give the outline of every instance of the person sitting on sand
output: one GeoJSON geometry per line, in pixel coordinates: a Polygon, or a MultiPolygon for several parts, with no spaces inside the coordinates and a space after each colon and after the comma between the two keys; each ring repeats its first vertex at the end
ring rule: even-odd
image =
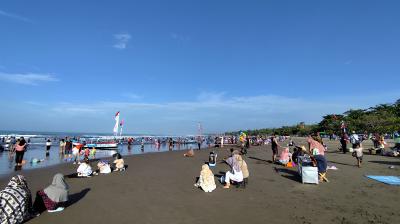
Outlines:
{"type": "Polygon", "coordinates": [[[68,200],[69,187],[64,178],[63,174],[57,173],[53,178],[52,184],[43,190],[39,190],[36,194],[36,198],[33,207],[34,212],[38,213],[42,213],[47,210],[49,212],[59,212],[64,210],[65,204],[68,200]]]}
{"type": "Polygon", "coordinates": [[[183,155],[186,157],[193,157],[194,155],[194,151],[191,147],[190,150],[186,153],[183,155]]]}
{"type": "Polygon", "coordinates": [[[193,186],[198,187],[200,187],[203,191],[207,192],[211,192],[216,189],[216,186],[214,176],[212,172],[207,164],[204,164],[200,173],[200,176],[197,183],[193,186]]]}
{"type": "Polygon", "coordinates": [[[99,172],[99,173],[103,174],[107,174],[111,173],[111,169],[110,164],[106,161],[100,161],[97,165],[99,172]]]}
{"type": "Polygon", "coordinates": [[[247,179],[249,177],[249,173],[247,164],[241,155],[237,155],[237,159],[241,170],[242,170],[243,175],[243,179],[247,179]]]}
{"type": "Polygon", "coordinates": [[[295,146],[294,151],[292,155],[292,162],[296,163],[298,162],[297,160],[299,156],[303,156],[305,151],[306,151],[306,150],[305,146],[295,146]]]}
{"type": "Polygon", "coordinates": [[[12,178],[5,189],[0,192],[0,223],[11,223],[13,224],[18,223],[22,223],[30,218],[31,218],[31,211],[32,201],[31,194],[24,176],[19,175],[12,177],[12,178]]]}
{"type": "MultiPolygon", "coordinates": [[[[318,172],[320,175],[320,177],[326,176],[325,175],[327,168],[327,162],[325,157],[324,154],[325,149],[322,144],[318,142],[311,137],[309,137],[307,141],[308,141],[309,147],[309,152],[315,160],[317,164],[316,164],[318,168],[318,172]]],[[[321,182],[324,180],[320,179],[321,182]]]]}
{"type": "Polygon", "coordinates": [[[81,163],[77,170],[78,176],[79,177],[89,177],[96,174],[96,173],[93,172],[91,167],[89,163],[89,159],[85,158],[83,163],[81,163]]]}
{"type": "Polygon", "coordinates": [[[115,171],[123,171],[125,170],[125,166],[124,161],[122,157],[119,153],[117,153],[113,156],[115,159],[113,163],[115,166],[114,172],[115,171]]]}
{"type": "Polygon", "coordinates": [[[286,165],[288,163],[292,160],[292,155],[289,150],[289,148],[284,148],[281,153],[280,156],[279,160],[278,160],[282,165],[286,165]]]}
{"type": "Polygon", "coordinates": [[[212,167],[215,167],[217,162],[217,159],[218,155],[213,151],[211,152],[210,152],[209,156],[209,160],[208,165],[212,167]]]}
{"type": "Polygon", "coordinates": [[[226,189],[228,189],[230,187],[231,181],[240,182],[244,181],[243,180],[243,173],[242,171],[238,160],[240,155],[239,154],[234,152],[235,154],[227,159],[226,162],[231,167],[231,171],[226,172],[224,182],[226,183],[224,187],[226,189]]]}

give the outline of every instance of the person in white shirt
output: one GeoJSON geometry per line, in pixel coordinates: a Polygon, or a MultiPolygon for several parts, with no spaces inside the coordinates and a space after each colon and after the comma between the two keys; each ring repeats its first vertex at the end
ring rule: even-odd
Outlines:
{"type": "Polygon", "coordinates": [[[74,163],[72,164],[80,164],[79,159],[80,161],[80,148],[82,147],[81,145],[77,145],[72,149],[72,153],[74,158],[74,163]]]}
{"type": "Polygon", "coordinates": [[[86,158],[83,163],[81,163],[77,170],[78,176],[79,177],[88,177],[94,174],[91,167],[89,163],[89,159],[86,158]]]}

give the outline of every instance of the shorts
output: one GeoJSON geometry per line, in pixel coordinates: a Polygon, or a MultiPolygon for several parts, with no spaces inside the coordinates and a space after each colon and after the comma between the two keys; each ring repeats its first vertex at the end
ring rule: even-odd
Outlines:
{"type": "Polygon", "coordinates": [[[272,147],[272,150],[273,154],[278,154],[278,148],[272,147]]]}

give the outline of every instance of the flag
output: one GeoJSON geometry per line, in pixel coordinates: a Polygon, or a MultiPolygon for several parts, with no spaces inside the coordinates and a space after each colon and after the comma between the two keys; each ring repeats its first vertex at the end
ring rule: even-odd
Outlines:
{"type": "Polygon", "coordinates": [[[113,132],[115,133],[113,134],[117,134],[118,132],[119,122],[120,112],[118,111],[115,116],[115,121],[116,121],[113,132]]]}

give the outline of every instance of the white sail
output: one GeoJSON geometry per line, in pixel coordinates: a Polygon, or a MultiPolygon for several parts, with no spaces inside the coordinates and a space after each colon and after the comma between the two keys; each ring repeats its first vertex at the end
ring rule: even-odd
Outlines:
{"type": "Polygon", "coordinates": [[[117,135],[118,133],[119,126],[119,122],[120,112],[117,112],[115,116],[115,121],[116,121],[113,132],[114,132],[114,135],[117,135]]]}

